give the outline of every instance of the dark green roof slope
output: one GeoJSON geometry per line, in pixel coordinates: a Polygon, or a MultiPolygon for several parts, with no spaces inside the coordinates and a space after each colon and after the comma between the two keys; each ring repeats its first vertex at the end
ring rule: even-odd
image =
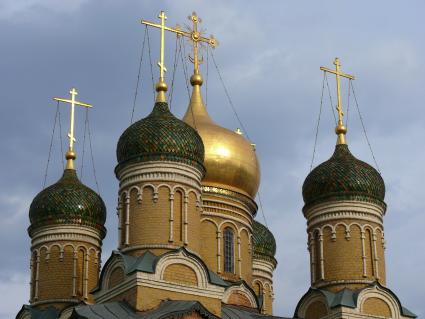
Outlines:
{"type": "Polygon", "coordinates": [[[49,307],[45,309],[36,309],[29,305],[24,305],[15,318],[19,318],[23,313],[28,313],[30,319],[58,319],[60,316],[61,311],[58,309],[53,307],[49,307]]]}
{"type": "Polygon", "coordinates": [[[125,164],[138,162],[155,161],[169,161],[180,162],[195,166],[204,171],[203,163],[204,161],[204,146],[201,138],[195,129],[173,115],[170,111],[167,103],[161,102],[156,102],[152,111],[147,117],[134,123],[123,132],[118,142],[117,149],[117,159],[119,164],[117,169],[125,164]]]}
{"type": "Polygon", "coordinates": [[[374,202],[384,206],[385,188],[384,182],[378,171],[368,164],[355,158],[349,150],[347,145],[336,145],[335,151],[330,159],[321,164],[311,171],[304,182],[302,190],[305,206],[331,200],[354,200],[374,202]]]}
{"type": "MultiPolygon", "coordinates": [[[[199,301],[194,301],[168,300],[161,303],[158,308],[150,311],[136,313],[129,305],[124,302],[112,302],[101,304],[79,306],[74,309],[70,319],[114,319],[118,318],[139,319],[177,319],[195,312],[199,313],[202,318],[211,319],[220,319],[207,310],[199,301]]],[[[247,308],[222,304],[222,314],[221,318],[226,319],[286,319],[282,317],[264,315],[259,313],[255,309],[251,310],[247,308]]]]}
{"type": "Polygon", "coordinates": [[[253,252],[254,258],[274,258],[276,251],[276,242],[274,236],[268,228],[262,224],[254,220],[253,223],[253,252]]]}
{"type": "Polygon", "coordinates": [[[106,208],[104,203],[100,196],[88,187],[81,183],[77,176],[76,171],[72,169],[66,169],[59,181],[40,192],[34,199],[31,204],[29,212],[29,216],[31,224],[29,231],[40,226],[60,224],[69,224],[90,226],[101,230],[103,237],[106,232],[104,225],[106,217],[106,208]]]}

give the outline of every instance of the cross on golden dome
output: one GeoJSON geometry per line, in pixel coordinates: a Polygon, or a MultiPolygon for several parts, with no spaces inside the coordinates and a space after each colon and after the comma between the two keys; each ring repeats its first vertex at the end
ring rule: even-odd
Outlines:
{"type": "Polygon", "coordinates": [[[320,71],[321,70],[325,72],[331,73],[336,75],[337,95],[337,107],[336,107],[338,114],[338,122],[337,126],[335,130],[336,134],[338,135],[337,144],[346,144],[345,135],[348,129],[344,126],[343,119],[344,114],[343,112],[341,99],[340,86],[340,77],[344,77],[354,81],[355,77],[351,75],[340,72],[340,66],[341,66],[339,58],[335,58],[334,62],[335,70],[330,69],[325,67],[320,67],[320,71]]]}
{"type": "Polygon", "coordinates": [[[70,114],[70,127],[68,135],[69,141],[69,147],[66,156],[67,162],[66,169],[74,169],[74,165],[73,161],[77,158],[73,148],[74,142],[76,141],[74,135],[74,120],[75,106],[82,106],[91,109],[92,105],[86,103],[80,102],[75,100],[75,98],[78,94],[77,90],[73,87],[70,91],[71,99],[67,99],[55,97],[53,99],[59,102],[69,103],[71,105],[70,114]]]}
{"type": "Polygon", "coordinates": [[[192,23],[192,29],[189,30],[189,32],[182,31],[178,34],[188,38],[192,41],[193,53],[193,57],[189,57],[190,61],[194,64],[194,74],[199,74],[199,64],[203,62],[199,58],[199,50],[198,44],[199,42],[209,44],[213,49],[218,45],[218,41],[217,41],[212,34],[209,38],[202,35],[198,28],[198,24],[203,21],[197,16],[196,12],[193,12],[188,18],[192,23]]]}

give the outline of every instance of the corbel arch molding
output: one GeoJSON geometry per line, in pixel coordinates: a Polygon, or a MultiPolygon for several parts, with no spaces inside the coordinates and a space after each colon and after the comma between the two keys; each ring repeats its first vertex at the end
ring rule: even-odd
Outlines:
{"type": "Polygon", "coordinates": [[[108,283],[110,279],[111,275],[116,268],[118,267],[122,268],[125,276],[126,272],[124,261],[123,258],[119,252],[113,251],[111,255],[106,262],[101,272],[98,287],[93,290],[92,292],[96,292],[102,290],[107,290],[108,288],[108,283]]]}
{"type": "Polygon", "coordinates": [[[233,221],[229,220],[224,220],[219,224],[219,228],[218,226],[220,232],[223,232],[227,225],[232,225],[236,235],[239,236],[239,228],[237,224],[233,221]]]}
{"type": "Polygon", "coordinates": [[[164,274],[167,268],[172,265],[176,264],[180,264],[188,267],[194,271],[196,275],[197,281],[197,287],[203,289],[207,289],[209,282],[208,271],[206,267],[198,258],[193,255],[189,253],[184,249],[181,249],[177,251],[164,254],[157,262],[155,266],[155,272],[154,276],[156,280],[160,281],[164,281],[164,274]]]}
{"type": "Polygon", "coordinates": [[[210,218],[206,217],[205,217],[201,219],[201,226],[203,222],[209,222],[215,225],[216,229],[216,231],[219,231],[219,224],[214,220],[210,218]]]}
{"type": "Polygon", "coordinates": [[[247,298],[247,299],[250,303],[251,307],[254,308],[258,309],[259,308],[257,296],[256,298],[255,293],[245,282],[241,282],[239,285],[235,285],[228,287],[225,291],[223,295],[222,302],[226,304],[229,304],[229,300],[233,294],[240,294],[247,298]]]}
{"type": "Polygon", "coordinates": [[[305,318],[306,312],[310,305],[314,303],[315,302],[320,302],[324,304],[326,308],[327,313],[329,314],[330,310],[326,297],[320,290],[315,290],[317,289],[310,288],[299,301],[295,310],[294,317],[295,318],[305,318]]]}
{"type": "Polygon", "coordinates": [[[375,285],[375,286],[364,289],[360,292],[357,301],[357,309],[361,314],[363,311],[365,302],[370,298],[376,298],[386,303],[391,311],[391,318],[397,319],[401,317],[401,310],[400,312],[401,306],[400,302],[398,299],[393,293],[379,285],[375,285]]]}

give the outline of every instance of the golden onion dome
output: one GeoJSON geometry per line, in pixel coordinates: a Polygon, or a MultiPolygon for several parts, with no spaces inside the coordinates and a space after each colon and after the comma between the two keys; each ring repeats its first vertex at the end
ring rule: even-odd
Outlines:
{"type": "Polygon", "coordinates": [[[193,89],[191,98],[188,109],[183,119],[183,121],[195,128],[201,137],[204,144],[205,152],[205,156],[204,165],[206,169],[206,174],[202,182],[203,185],[217,187],[227,189],[247,195],[254,198],[258,190],[260,179],[260,169],[254,145],[242,135],[240,131],[235,132],[222,127],[216,124],[211,118],[205,108],[202,98],[200,88],[203,82],[200,74],[194,74],[191,78],[191,82],[193,89]]]}

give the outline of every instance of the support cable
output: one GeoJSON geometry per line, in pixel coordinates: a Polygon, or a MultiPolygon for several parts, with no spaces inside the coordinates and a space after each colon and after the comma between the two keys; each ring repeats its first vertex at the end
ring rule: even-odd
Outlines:
{"type": "Polygon", "coordinates": [[[59,100],[57,103],[57,108],[55,114],[54,123],[51,138],[49,148],[48,157],[45,171],[43,183],[42,188],[44,189],[46,185],[48,170],[50,162],[53,144],[53,140],[56,128],[56,123],[58,118],[59,108],[59,100]]]}
{"type": "Polygon", "coordinates": [[[245,134],[248,140],[250,140],[248,133],[237,113],[234,105],[231,98],[229,93],[226,87],[220,71],[216,62],[214,55],[214,54],[211,50],[211,56],[216,69],[220,80],[223,87],[226,95],[228,99],[229,103],[238,122],[245,134]]]}
{"type": "Polygon", "coordinates": [[[93,151],[92,144],[91,131],[90,127],[90,123],[88,113],[87,114],[87,128],[89,139],[90,152],[92,164],[93,172],[93,174],[96,186],[97,192],[100,196],[100,191],[98,182],[97,177],[94,161],[93,151]]]}
{"type": "Polygon", "coordinates": [[[181,49],[181,57],[184,74],[185,78],[185,82],[189,99],[190,99],[189,81],[188,74],[187,66],[186,55],[185,43],[181,37],[180,44],[181,47],[182,45],[183,49],[182,51],[181,49]]]}
{"type": "Polygon", "coordinates": [[[322,89],[321,96],[319,113],[316,128],[315,138],[313,151],[312,158],[310,166],[310,172],[311,172],[313,167],[315,156],[317,144],[319,129],[322,111],[323,106],[323,102],[324,90],[326,73],[325,71],[324,74],[322,82],[322,89]]]}
{"type": "Polygon", "coordinates": [[[257,194],[260,210],[262,214],[262,216],[264,220],[265,225],[268,229],[268,225],[266,217],[264,211],[261,198],[260,191],[258,191],[257,194]]]}
{"type": "Polygon", "coordinates": [[[351,91],[352,79],[349,79],[348,86],[348,91],[347,106],[346,123],[345,123],[347,130],[348,128],[349,117],[350,105],[350,95],[351,91]]]}
{"type": "Polygon", "coordinates": [[[326,83],[328,91],[330,101],[332,112],[334,119],[335,125],[337,125],[337,122],[335,113],[334,106],[331,93],[328,81],[328,78],[326,72],[323,72],[326,74],[325,79],[326,79],[326,83]]]}
{"type": "Polygon", "coordinates": [[[151,53],[150,38],[149,34],[149,30],[146,25],[146,27],[148,48],[149,57],[150,61],[151,76],[152,82],[153,93],[153,97],[154,103],[156,99],[155,96],[155,85],[153,73],[153,66],[151,53]]]}
{"type": "MultiPolygon", "coordinates": [[[[176,39],[174,57],[173,69],[171,87],[168,95],[169,105],[170,111],[171,109],[172,102],[174,87],[175,75],[178,62],[178,57],[177,59],[178,51],[178,40],[179,36],[177,35],[176,34],[176,39]]],[[[181,47],[180,48],[181,50],[181,47]]]]}
{"type": "Polygon", "coordinates": [[[86,137],[87,133],[88,117],[88,108],[85,108],[85,120],[83,137],[82,150],[81,162],[80,171],[80,180],[83,181],[83,175],[84,163],[85,151],[86,137]]]}
{"type": "Polygon", "coordinates": [[[208,44],[207,47],[207,55],[206,72],[206,76],[205,93],[205,106],[207,109],[208,103],[208,87],[209,69],[209,51],[210,49],[208,44]]]}
{"type": "Polygon", "coordinates": [[[363,119],[362,115],[359,108],[353,84],[351,86],[354,99],[355,103],[359,116],[365,137],[370,150],[372,156],[377,170],[381,175],[381,172],[378,164],[376,159],[370,142],[367,134],[363,119]]]}
{"type": "Polygon", "coordinates": [[[130,124],[132,124],[135,110],[136,103],[138,92],[140,81],[140,79],[142,64],[144,52],[145,43],[147,32],[147,27],[146,25],[143,39],[141,52],[139,64],[138,73],[137,79],[135,92],[134,96],[133,105],[131,116],[130,124]]]}
{"type": "MultiPolygon", "coordinates": [[[[61,156],[61,160],[63,169],[65,169],[65,165],[64,158],[65,158],[63,146],[63,140],[61,120],[61,112],[60,107],[58,112],[59,128],[59,138],[60,142],[61,156]]],[[[58,102],[59,104],[59,101],[58,102]]]]}

